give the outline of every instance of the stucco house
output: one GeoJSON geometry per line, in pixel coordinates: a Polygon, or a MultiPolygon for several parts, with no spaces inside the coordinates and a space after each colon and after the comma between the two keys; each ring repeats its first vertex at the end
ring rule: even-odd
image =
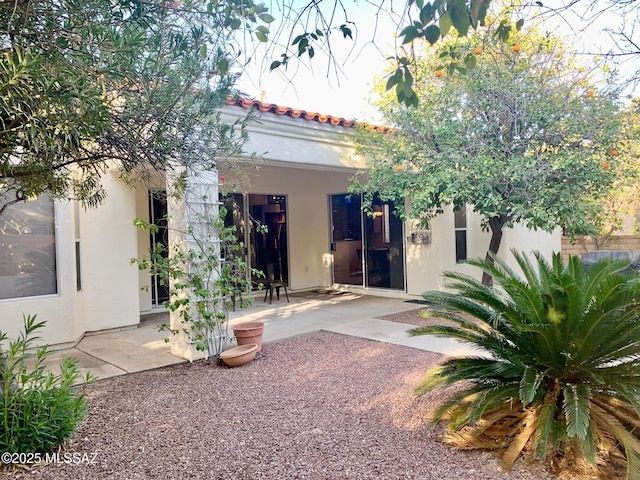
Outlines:
{"type": "MultiPolygon", "coordinates": [[[[429,231],[424,231],[411,222],[402,222],[393,215],[393,205],[379,201],[372,216],[362,214],[359,196],[347,194],[350,179],[365,160],[357,156],[349,139],[353,132],[353,121],[249,100],[230,101],[221,114],[231,122],[246,115],[249,108],[258,111],[248,130],[250,138],[245,151],[259,153],[255,168],[242,184],[232,187],[232,172],[221,171],[207,177],[211,188],[219,190],[234,207],[238,233],[245,240],[248,264],[285,280],[290,292],[331,287],[364,294],[418,298],[423,291],[446,287],[441,274],[446,269],[478,274],[460,260],[485,255],[490,235],[480,229],[480,218],[468,210],[454,213],[452,208],[433,221],[429,231]],[[258,221],[269,226],[268,234],[257,233],[253,225],[258,221]]],[[[142,315],[160,311],[167,292],[145,271],[139,271],[129,260],[146,252],[153,238],[133,225],[136,217],[158,222],[167,215],[164,178],[159,175],[155,184],[132,188],[120,182],[109,172],[103,181],[109,196],[102,206],[87,211],[73,202],[51,202],[46,198],[9,207],[0,222],[0,329],[12,337],[18,333],[23,314],[36,314],[48,323],[42,337],[49,344],[62,347],[75,344],[85,333],[136,326],[142,315]]],[[[550,234],[516,227],[505,232],[500,252],[508,257],[510,248],[538,250],[547,255],[562,248],[560,231],[550,234]]],[[[263,293],[258,293],[255,301],[261,302],[263,293]]]]}

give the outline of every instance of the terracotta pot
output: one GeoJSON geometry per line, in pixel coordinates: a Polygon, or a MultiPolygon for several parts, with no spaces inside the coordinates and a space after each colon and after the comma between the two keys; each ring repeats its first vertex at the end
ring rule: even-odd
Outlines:
{"type": "Polygon", "coordinates": [[[256,344],[258,347],[258,351],[261,351],[262,341],[262,337],[264,330],[264,323],[260,322],[247,322],[231,326],[237,341],[238,346],[250,344],[256,344]]]}
{"type": "Polygon", "coordinates": [[[248,344],[231,348],[219,354],[219,358],[228,366],[233,367],[241,366],[254,360],[258,351],[258,346],[255,344],[248,344]]]}

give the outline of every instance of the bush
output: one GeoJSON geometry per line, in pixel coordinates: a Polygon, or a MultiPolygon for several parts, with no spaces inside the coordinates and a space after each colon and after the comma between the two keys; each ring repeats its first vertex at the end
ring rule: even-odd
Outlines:
{"type": "Polygon", "coordinates": [[[599,474],[607,478],[620,478],[620,469],[626,469],[627,478],[640,478],[640,283],[636,274],[622,271],[630,265],[626,261],[602,259],[585,271],[579,257],[571,257],[565,266],[560,254],[554,254],[551,265],[536,253],[534,261],[513,251],[524,276],[522,280],[504,261],[494,257],[495,264],[482,260],[469,261],[493,277],[496,288],[487,287],[469,276],[447,272],[452,292],[425,292],[425,299],[445,307],[441,316],[455,322],[456,326],[431,326],[412,329],[412,335],[428,334],[454,338],[483,350],[488,356],[449,358],[429,373],[417,393],[422,394],[445,385],[458,385],[432,414],[432,422],[446,421],[445,441],[461,448],[480,448],[498,450],[508,468],[523,454],[545,460],[554,472],[579,471],[583,475],[599,474]]]}
{"type": "MultiPolygon", "coordinates": [[[[24,317],[24,332],[15,340],[9,343],[8,351],[4,353],[0,352],[0,389],[2,396],[0,400],[0,452],[47,452],[54,449],[71,436],[87,413],[87,407],[84,397],[84,387],[94,379],[87,373],[83,386],[78,390],[74,385],[80,377],[76,360],[68,357],[61,362],[61,372],[58,376],[46,371],[44,361],[50,353],[45,346],[34,348],[33,343],[40,338],[35,336],[35,332],[44,326],[44,322],[36,323],[36,315],[24,317]]],[[[6,334],[0,332],[0,343],[7,339],[6,334]]]]}

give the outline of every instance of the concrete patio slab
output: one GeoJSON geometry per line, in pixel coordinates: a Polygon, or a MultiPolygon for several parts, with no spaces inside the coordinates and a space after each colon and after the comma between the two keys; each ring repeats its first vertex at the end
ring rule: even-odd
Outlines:
{"type": "Polygon", "coordinates": [[[60,373],[60,364],[64,357],[73,357],[78,361],[79,371],[83,379],[88,372],[97,379],[102,379],[125,374],[126,371],[111,364],[100,358],[88,354],[76,348],[54,351],[47,357],[45,364],[50,371],[56,375],[60,373]]]}
{"type": "MultiPolygon", "coordinates": [[[[476,351],[453,340],[429,336],[409,337],[407,333],[414,326],[382,320],[378,317],[386,315],[416,309],[415,303],[406,302],[406,298],[394,298],[346,293],[337,295],[308,292],[291,293],[289,304],[282,296],[280,301],[263,302],[261,296],[255,299],[253,305],[246,309],[230,312],[230,324],[252,321],[265,322],[263,344],[320,330],[365,338],[448,355],[478,355],[476,351]]],[[[74,348],[53,352],[47,360],[48,367],[55,372],[60,371],[58,366],[63,356],[72,356],[79,360],[81,373],[88,371],[99,379],[181,363],[186,361],[170,353],[169,345],[163,341],[168,333],[158,331],[159,324],[168,322],[168,312],[163,312],[152,316],[131,329],[86,335],[74,348]]]]}
{"type": "Polygon", "coordinates": [[[75,348],[80,351],[93,357],[98,358],[128,373],[136,372],[184,362],[185,360],[175,356],[170,353],[168,344],[164,342],[163,337],[159,339],[149,339],[151,333],[139,328],[122,332],[94,335],[83,338],[75,348]]]}

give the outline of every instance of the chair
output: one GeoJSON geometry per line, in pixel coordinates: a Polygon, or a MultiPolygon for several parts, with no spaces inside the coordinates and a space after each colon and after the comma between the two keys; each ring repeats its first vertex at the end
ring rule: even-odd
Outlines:
{"type": "Polygon", "coordinates": [[[274,272],[274,264],[271,263],[266,265],[266,269],[265,292],[264,302],[267,298],[267,293],[269,296],[269,303],[272,304],[273,293],[275,288],[278,302],[280,299],[280,287],[285,288],[284,289],[288,304],[289,300],[287,288],[287,284],[282,279],[276,280],[274,272]]]}

